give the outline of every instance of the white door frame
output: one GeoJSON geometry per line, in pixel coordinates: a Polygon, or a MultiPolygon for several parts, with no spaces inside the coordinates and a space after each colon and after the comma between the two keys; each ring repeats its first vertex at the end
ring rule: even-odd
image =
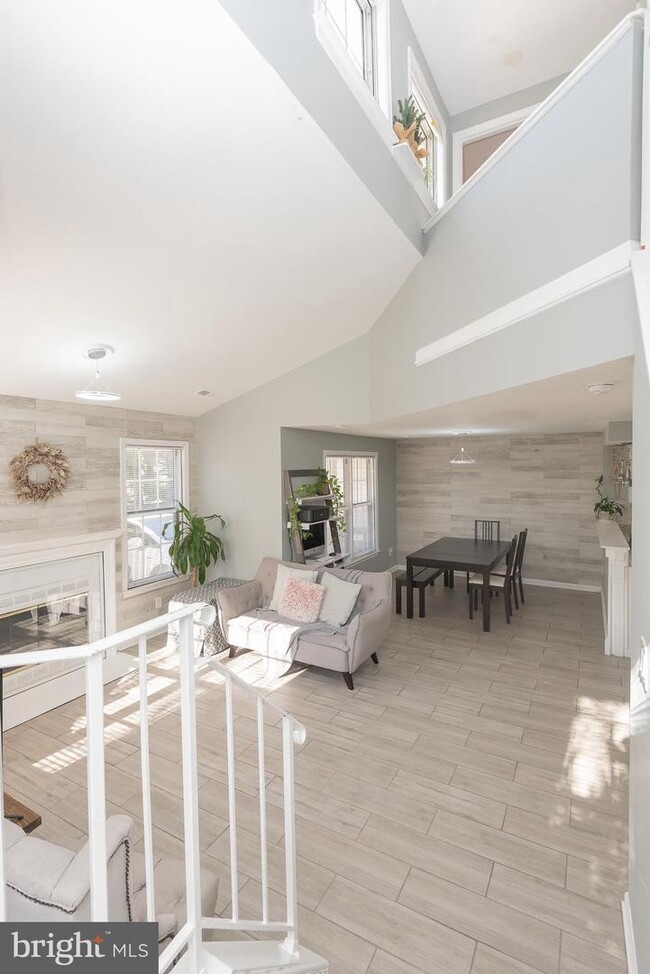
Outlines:
{"type": "Polygon", "coordinates": [[[453,133],[452,142],[452,192],[456,193],[462,186],[462,178],[463,148],[465,144],[505,131],[515,125],[519,125],[538,107],[537,103],[501,116],[496,117],[453,133]]]}

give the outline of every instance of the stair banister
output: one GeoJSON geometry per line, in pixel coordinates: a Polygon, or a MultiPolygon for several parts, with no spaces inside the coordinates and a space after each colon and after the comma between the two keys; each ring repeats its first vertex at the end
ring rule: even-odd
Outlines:
{"type": "MultiPolygon", "coordinates": [[[[104,692],[105,661],[118,652],[137,645],[142,790],[147,919],[155,919],[154,861],[150,766],[147,639],[167,633],[171,623],[178,623],[184,825],[186,921],[159,956],[159,974],[163,974],[182,957],[185,974],[205,974],[211,970],[239,972],[253,968],[320,974],[328,970],[326,961],[299,945],[297,928],[298,910],[295,827],[294,749],[306,740],[305,727],[214,658],[194,658],[194,623],[211,624],[216,613],[212,606],[184,605],[179,609],[81,647],[0,655],[0,669],[54,662],[80,662],[85,668],[86,721],[91,917],[101,923],[110,918],[107,891],[104,692]],[[232,918],[201,916],[196,706],[196,670],[206,666],[223,677],[226,700],[226,736],[231,859],[232,918]],[[262,890],[262,919],[240,920],[238,905],[238,872],[236,834],[236,774],[233,695],[234,685],[256,701],[258,734],[260,834],[262,890]],[[269,918],[269,897],[264,718],[267,710],[282,726],[283,757],[286,888],[286,918],[274,921],[269,918]],[[203,929],[231,930],[238,932],[276,932],[284,937],[275,943],[268,941],[203,942],[203,929]]],[[[7,919],[5,836],[0,833],[0,923],[7,919]]],[[[3,762],[0,748],[0,795],[3,791],[3,762]]]]}

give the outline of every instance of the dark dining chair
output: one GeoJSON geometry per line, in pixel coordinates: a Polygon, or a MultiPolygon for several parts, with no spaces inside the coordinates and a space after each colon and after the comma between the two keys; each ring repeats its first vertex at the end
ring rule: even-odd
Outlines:
{"type": "MultiPolygon", "coordinates": [[[[500,520],[487,520],[475,519],[475,541],[494,541],[492,540],[500,541],[500,520]]],[[[470,577],[470,573],[466,572],[466,583],[467,591],[469,594],[470,586],[469,581],[470,577]]]]}
{"type": "MultiPolygon", "coordinates": [[[[514,582],[515,559],[518,543],[518,535],[514,535],[511,547],[506,559],[506,569],[504,574],[491,573],[490,578],[490,594],[503,592],[506,621],[509,625],[512,614],[512,597],[514,582]]],[[[478,592],[483,590],[483,574],[474,573],[469,576],[469,618],[473,620],[473,611],[478,608],[478,592]]]]}
{"type": "MultiPolygon", "coordinates": [[[[512,575],[512,590],[514,598],[515,606],[519,610],[519,601],[525,602],[522,575],[522,569],[527,539],[528,529],[526,528],[521,531],[518,536],[518,542],[516,552],[514,558],[514,565],[512,575]]],[[[505,572],[495,572],[495,574],[505,575],[505,572]]]]}
{"type": "Polygon", "coordinates": [[[475,519],[475,540],[494,541],[500,541],[500,520],[487,520],[475,519]]]}

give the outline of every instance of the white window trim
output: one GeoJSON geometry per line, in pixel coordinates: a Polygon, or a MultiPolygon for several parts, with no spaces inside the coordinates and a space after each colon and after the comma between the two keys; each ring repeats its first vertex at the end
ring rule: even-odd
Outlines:
{"type": "Polygon", "coordinates": [[[347,560],[347,558],[345,563],[346,567],[352,566],[374,557],[381,553],[379,534],[379,454],[376,452],[336,450],[332,449],[323,451],[323,465],[326,469],[326,462],[328,457],[364,457],[374,459],[375,471],[374,522],[374,529],[375,547],[372,551],[366,552],[356,558],[347,560]]]}
{"type": "Polygon", "coordinates": [[[392,124],[392,105],[390,67],[390,21],[389,0],[369,0],[374,9],[376,31],[374,63],[376,98],[352,62],[328,17],[321,0],[315,0],[314,17],[316,35],[323,48],[349,88],[367,117],[388,147],[392,147],[395,140],[392,124]]]}
{"type": "Polygon", "coordinates": [[[145,439],[134,437],[120,438],[120,464],[121,524],[123,529],[122,544],[122,598],[130,598],[140,596],[152,591],[165,588],[189,580],[189,575],[168,577],[157,581],[145,582],[131,588],[128,587],[128,539],[126,497],[126,460],[125,455],[127,446],[150,447],[168,447],[181,448],[182,503],[189,507],[189,441],[182,441],[151,439],[145,439]]]}
{"type": "Polygon", "coordinates": [[[462,151],[465,144],[491,135],[495,135],[515,125],[519,125],[527,119],[538,106],[539,102],[526,107],[466,128],[453,133],[452,140],[452,194],[458,193],[462,186],[462,151]]]}
{"type": "Polygon", "coordinates": [[[439,208],[446,202],[447,169],[446,160],[447,134],[447,127],[444,121],[444,115],[430,88],[425,74],[413,50],[409,45],[407,49],[407,67],[409,83],[409,95],[412,94],[411,87],[411,78],[415,78],[426,102],[426,108],[433,119],[440,135],[436,142],[436,195],[434,199],[435,205],[439,208]]]}

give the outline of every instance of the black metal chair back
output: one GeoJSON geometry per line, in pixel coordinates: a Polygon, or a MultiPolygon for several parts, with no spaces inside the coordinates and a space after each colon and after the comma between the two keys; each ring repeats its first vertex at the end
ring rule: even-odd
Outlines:
{"type": "Polygon", "coordinates": [[[517,558],[519,546],[519,541],[520,535],[514,535],[512,540],[511,547],[506,557],[506,565],[505,576],[506,580],[512,580],[517,568],[517,558]]]}
{"type": "Polygon", "coordinates": [[[500,520],[485,520],[475,519],[475,540],[494,541],[500,541],[500,520]]]}
{"type": "Polygon", "coordinates": [[[526,528],[519,533],[519,542],[516,560],[516,569],[518,574],[521,574],[523,563],[527,539],[528,529],[526,528]]]}

